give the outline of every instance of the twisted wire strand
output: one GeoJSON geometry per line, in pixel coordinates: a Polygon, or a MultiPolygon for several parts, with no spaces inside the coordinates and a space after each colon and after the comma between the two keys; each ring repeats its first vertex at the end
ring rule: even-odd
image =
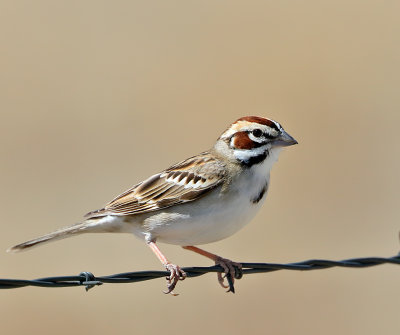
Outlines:
{"type": "MultiPolygon", "coordinates": [[[[14,279],[0,279],[0,289],[8,289],[19,288],[28,286],[47,287],[62,287],[83,286],[88,290],[93,287],[107,283],[132,283],[170,276],[168,271],[138,271],[136,272],[129,272],[97,277],[89,272],[82,272],[78,275],[72,276],[62,276],[41,278],[32,280],[14,279]]],[[[283,264],[273,263],[241,263],[243,268],[243,274],[264,273],[282,270],[297,270],[301,271],[318,270],[336,267],[363,268],[375,266],[383,264],[395,264],[400,265],[400,255],[387,258],[378,257],[356,258],[338,261],[315,259],[292,263],[283,264]]],[[[222,266],[201,267],[188,267],[182,268],[186,273],[188,277],[196,277],[213,272],[224,272],[222,266]]]]}

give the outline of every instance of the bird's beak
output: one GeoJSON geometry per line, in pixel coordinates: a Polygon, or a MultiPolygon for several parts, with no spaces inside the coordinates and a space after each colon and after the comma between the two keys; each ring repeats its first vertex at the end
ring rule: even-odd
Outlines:
{"type": "Polygon", "coordinates": [[[272,144],[272,146],[277,147],[284,147],[294,145],[299,143],[293,138],[293,137],[283,130],[282,131],[281,135],[274,140],[272,144]]]}

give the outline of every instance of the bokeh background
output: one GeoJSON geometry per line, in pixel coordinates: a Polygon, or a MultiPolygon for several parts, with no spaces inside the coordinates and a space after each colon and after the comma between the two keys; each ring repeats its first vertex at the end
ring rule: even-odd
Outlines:
{"type": "MultiPolygon", "coordinates": [[[[4,0],[0,2],[0,190],[1,218],[0,249],[5,251],[10,246],[80,220],[84,213],[98,208],[135,183],[184,158],[209,148],[220,134],[233,120],[245,115],[263,115],[277,120],[301,143],[284,151],[272,172],[272,183],[266,204],[253,222],[235,236],[206,247],[211,251],[237,261],[260,262],[288,262],[316,258],[338,259],[368,256],[393,256],[399,251],[400,125],[400,5],[399,1],[308,1],[102,1],[4,0]]],[[[236,284],[237,294],[226,294],[218,285],[214,274],[187,280],[178,286],[179,298],[163,295],[164,279],[125,285],[104,285],[86,293],[83,288],[28,288],[0,291],[1,334],[78,334],[174,333],[205,334],[399,334],[400,268],[388,265],[368,269],[336,269],[308,272],[280,272],[246,276],[236,284]]],[[[88,270],[97,275],[162,268],[157,259],[143,243],[128,235],[107,234],[79,236],[19,254],[0,253],[0,278],[34,278],[55,275],[72,275],[88,270]]],[[[208,260],[174,246],[161,246],[170,259],[183,266],[210,265],[208,260]]]]}

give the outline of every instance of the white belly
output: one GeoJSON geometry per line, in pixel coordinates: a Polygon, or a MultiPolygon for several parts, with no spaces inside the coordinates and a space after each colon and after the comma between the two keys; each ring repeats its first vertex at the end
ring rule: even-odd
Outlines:
{"type": "Polygon", "coordinates": [[[251,201],[249,197],[238,197],[230,202],[218,199],[218,195],[216,191],[210,198],[197,204],[188,204],[179,206],[153,215],[146,219],[143,226],[146,230],[141,230],[140,234],[149,234],[158,241],[171,244],[182,245],[197,245],[211,243],[228,237],[235,233],[250,222],[260,207],[263,200],[254,205],[251,201]]]}
{"type": "Polygon", "coordinates": [[[223,192],[218,188],[202,198],[190,203],[171,207],[161,211],[147,214],[143,221],[139,224],[134,225],[133,233],[138,236],[147,240],[154,239],[160,242],[178,245],[197,245],[211,243],[228,237],[235,233],[249,223],[258,211],[265,199],[269,180],[268,169],[262,175],[252,173],[250,178],[246,175],[241,177],[228,192],[223,192]],[[264,189],[264,195],[258,199],[257,198],[264,189]]]}

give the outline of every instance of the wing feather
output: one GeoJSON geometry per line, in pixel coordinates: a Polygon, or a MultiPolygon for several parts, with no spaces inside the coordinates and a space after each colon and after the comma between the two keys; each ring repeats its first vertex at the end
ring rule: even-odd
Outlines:
{"type": "Polygon", "coordinates": [[[107,215],[131,215],[145,213],[192,201],[198,199],[223,183],[225,172],[225,167],[223,163],[215,158],[209,153],[205,152],[174,165],[162,172],[152,176],[123,193],[114,199],[103,208],[89,213],[85,217],[90,218],[99,217],[107,215]]]}

